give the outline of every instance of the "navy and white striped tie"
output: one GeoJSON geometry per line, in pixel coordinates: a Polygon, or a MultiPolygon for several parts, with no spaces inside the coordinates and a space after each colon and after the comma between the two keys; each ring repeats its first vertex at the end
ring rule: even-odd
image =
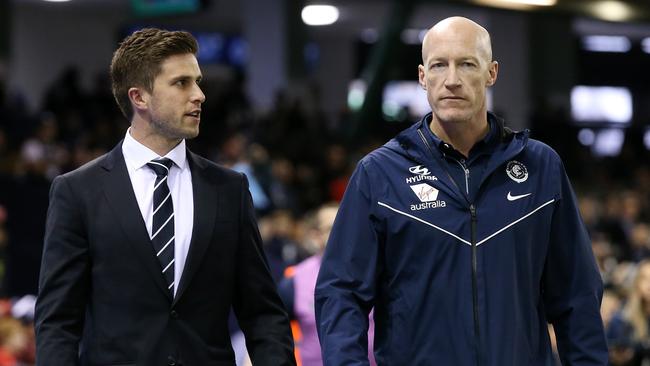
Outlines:
{"type": "Polygon", "coordinates": [[[174,214],[173,203],[167,181],[169,170],[174,161],[167,158],[160,158],[148,162],[147,166],[155,172],[157,176],[155,182],[153,198],[153,220],[151,240],[162,268],[162,272],[167,282],[168,287],[173,297],[174,281],[174,241],[175,237],[174,228],[174,214]]]}

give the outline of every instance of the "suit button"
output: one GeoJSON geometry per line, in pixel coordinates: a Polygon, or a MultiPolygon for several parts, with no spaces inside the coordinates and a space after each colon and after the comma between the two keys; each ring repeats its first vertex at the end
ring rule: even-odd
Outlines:
{"type": "Polygon", "coordinates": [[[170,356],[168,358],[168,366],[177,366],[176,359],[175,361],[174,357],[170,356]]]}
{"type": "Polygon", "coordinates": [[[170,313],[171,317],[175,319],[179,317],[179,315],[177,311],[173,310],[170,313]]]}

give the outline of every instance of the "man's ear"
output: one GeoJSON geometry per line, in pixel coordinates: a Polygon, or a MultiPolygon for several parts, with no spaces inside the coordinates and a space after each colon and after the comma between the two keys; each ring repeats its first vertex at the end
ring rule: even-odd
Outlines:
{"type": "Polygon", "coordinates": [[[497,79],[498,71],[498,67],[499,65],[497,61],[492,61],[490,64],[488,71],[490,76],[487,83],[487,86],[491,86],[495,84],[497,79]]]}
{"type": "Polygon", "coordinates": [[[418,81],[422,89],[426,90],[425,70],[423,65],[418,65],[418,81]]]}
{"type": "Polygon", "coordinates": [[[130,100],[135,110],[142,110],[148,108],[149,94],[142,88],[136,87],[132,87],[127,91],[130,100]]]}

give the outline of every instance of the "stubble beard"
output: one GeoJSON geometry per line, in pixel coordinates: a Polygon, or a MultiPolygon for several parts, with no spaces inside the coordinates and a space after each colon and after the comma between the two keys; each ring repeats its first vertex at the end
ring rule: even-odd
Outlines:
{"type": "Polygon", "coordinates": [[[151,121],[151,127],[159,133],[162,136],[169,139],[175,139],[179,140],[186,139],[191,139],[197,137],[199,132],[197,126],[195,130],[184,130],[180,127],[175,126],[167,121],[162,119],[154,118],[151,121]]]}

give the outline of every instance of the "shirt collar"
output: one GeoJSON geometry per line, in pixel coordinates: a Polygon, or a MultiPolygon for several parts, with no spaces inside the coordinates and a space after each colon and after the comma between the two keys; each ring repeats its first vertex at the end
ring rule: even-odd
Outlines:
{"type": "MultiPolygon", "coordinates": [[[[478,153],[486,152],[486,149],[494,144],[497,140],[497,133],[498,127],[492,115],[489,112],[487,117],[489,129],[488,134],[481,140],[476,143],[470,150],[470,157],[474,156],[478,153]]],[[[425,126],[424,130],[426,131],[428,136],[443,154],[449,153],[451,151],[455,151],[453,147],[450,144],[446,143],[437,136],[431,131],[430,124],[432,120],[432,114],[429,114],[424,118],[423,122],[425,126]]]]}
{"type": "MultiPolygon", "coordinates": [[[[133,138],[130,133],[130,127],[125,134],[122,148],[125,161],[130,170],[135,170],[140,169],[153,159],[160,158],[160,156],[144,145],[133,138]]],[[[168,158],[174,162],[174,164],[182,170],[184,170],[187,165],[186,154],[186,144],[184,139],[170,151],[164,157],[168,158]]]]}

